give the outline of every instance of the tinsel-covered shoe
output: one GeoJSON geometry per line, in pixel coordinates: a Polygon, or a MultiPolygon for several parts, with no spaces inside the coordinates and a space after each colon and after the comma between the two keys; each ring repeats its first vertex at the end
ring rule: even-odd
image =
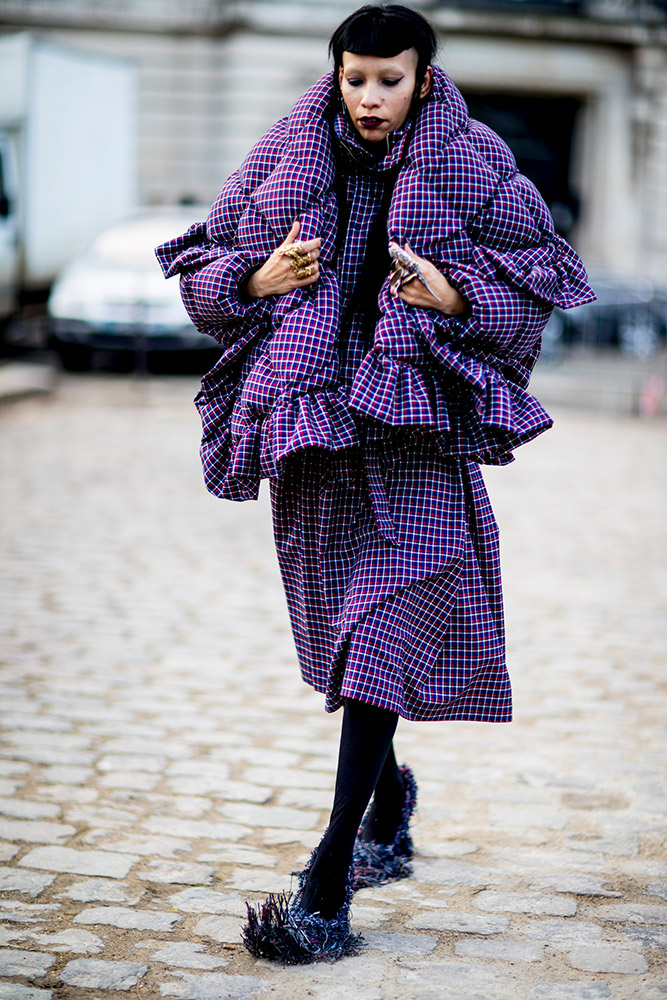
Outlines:
{"type": "Polygon", "coordinates": [[[353,889],[355,890],[409,877],[413,871],[410,862],[414,852],[413,842],[409,830],[410,819],[415,808],[417,799],[417,784],[411,769],[405,764],[400,767],[400,772],[403,778],[404,799],[400,822],[394,840],[390,845],[362,838],[364,827],[369,820],[370,808],[366,813],[354,846],[353,860],[354,876],[353,889]]]}
{"type": "Polygon", "coordinates": [[[305,883],[316,854],[317,848],[312,854],[306,866],[299,876],[299,887],[295,895],[283,893],[278,895],[270,894],[264,902],[256,905],[247,904],[248,921],[242,932],[243,944],[256,957],[282,962],[287,965],[304,964],[320,961],[333,961],[358,953],[363,937],[359,934],[352,934],[350,930],[350,905],[354,891],[353,886],[354,866],[350,867],[346,885],[344,902],[333,918],[326,920],[317,913],[309,913],[301,905],[305,883]]]}

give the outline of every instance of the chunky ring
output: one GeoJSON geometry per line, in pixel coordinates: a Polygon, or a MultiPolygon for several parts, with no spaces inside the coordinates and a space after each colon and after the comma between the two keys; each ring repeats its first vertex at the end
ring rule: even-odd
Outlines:
{"type": "Polygon", "coordinates": [[[300,266],[304,266],[311,261],[310,251],[304,249],[304,245],[300,243],[296,243],[279,250],[280,254],[289,257],[293,261],[299,262],[300,266]]]}
{"type": "Polygon", "coordinates": [[[292,262],[292,268],[297,278],[304,278],[309,277],[312,275],[314,268],[313,264],[311,263],[297,267],[294,266],[294,262],[292,262]]]}

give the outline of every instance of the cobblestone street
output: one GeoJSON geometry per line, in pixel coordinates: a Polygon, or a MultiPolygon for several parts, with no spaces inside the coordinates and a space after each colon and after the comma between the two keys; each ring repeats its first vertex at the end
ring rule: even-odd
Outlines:
{"type": "Polygon", "coordinates": [[[333,965],[284,968],[251,958],[239,942],[246,902],[288,887],[324,829],[331,804],[340,715],[326,716],[321,699],[300,681],[275,559],[266,493],[258,504],[228,504],[206,495],[200,476],[194,379],[96,376],[62,377],[53,395],[1,408],[2,655],[0,673],[0,1000],[117,1000],[286,998],[300,1000],[665,1000],[667,928],[665,744],[667,422],[558,409],[555,429],[519,451],[515,465],[485,473],[502,531],[510,670],[514,685],[516,722],[505,726],[470,723],[399,723],[396,753],[415,770],[419,785],[414,878],[355,895],[352,925],[367,941],[362,954],[333,965]]]}

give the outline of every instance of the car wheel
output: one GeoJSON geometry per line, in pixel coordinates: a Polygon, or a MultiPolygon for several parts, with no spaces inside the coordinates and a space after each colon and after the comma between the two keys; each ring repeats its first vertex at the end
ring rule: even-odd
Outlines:
{"type": "Polygon", "coordinates": [[[92,364],[92,349],[86,345],[58,342],[55,345],[62,368],[66,371],[73,372],[82,372],[89,371],[92,364]]]}

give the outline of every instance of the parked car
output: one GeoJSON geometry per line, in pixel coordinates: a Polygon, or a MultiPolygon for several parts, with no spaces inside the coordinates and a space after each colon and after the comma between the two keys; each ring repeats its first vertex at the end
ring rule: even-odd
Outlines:
{"type": "Polygon", "coordinates": [[[191,223],[206,216],[207,209],[195,206],[144,213],[103,231],[86,250],[78,255],[61,271],[52,288],[48,303],[51,342],[60,355],[64,367],[70,370],[83,370],[90,366],[93,350],[195,350],[216,349],[213,339],[201,334],[192,326],[181,301],[178,281],[165,281],[154,254],[156,246],[186,230],[191,223]]]}
{"type": "Polygon", "coordinates": [[[614,348],[640,359],[647,360],[664,344],[667,336],[667,294],[647,279],[619,279],[593,273],[590,277],[592,286],[597,296],[596,302],[564,311],[555,309],[544,332],[545,355],[557,356],[567,346],[577,344],[592,348],[614,348]]]}

